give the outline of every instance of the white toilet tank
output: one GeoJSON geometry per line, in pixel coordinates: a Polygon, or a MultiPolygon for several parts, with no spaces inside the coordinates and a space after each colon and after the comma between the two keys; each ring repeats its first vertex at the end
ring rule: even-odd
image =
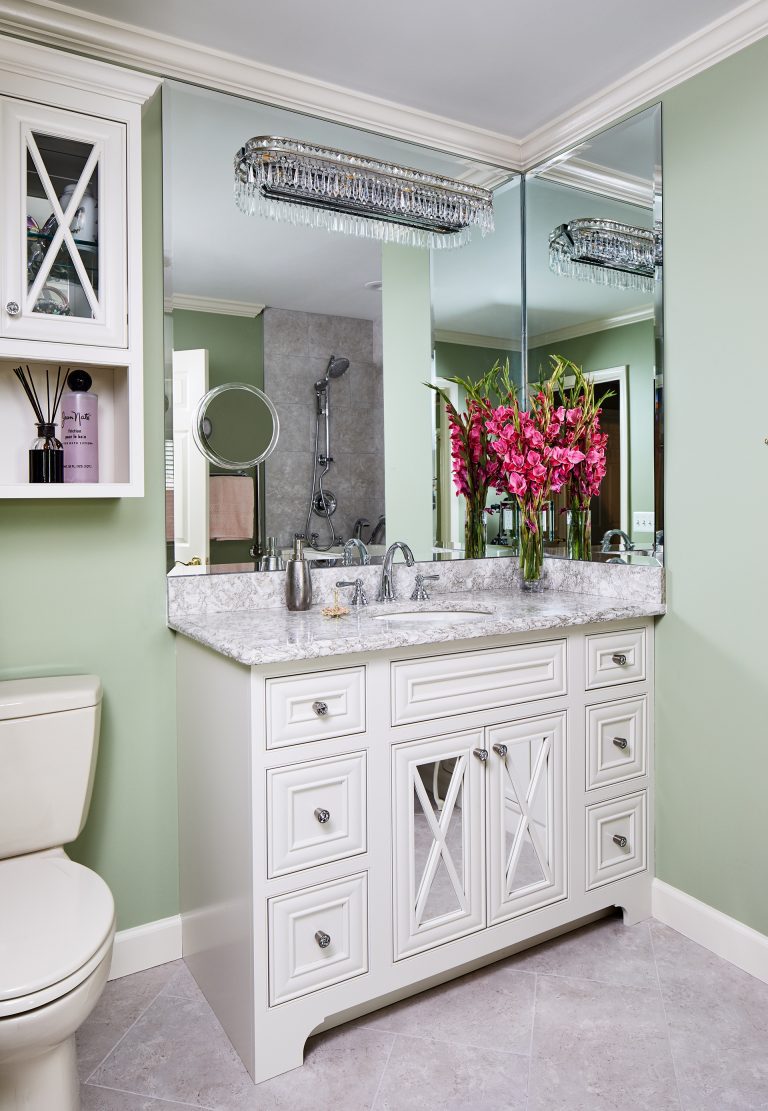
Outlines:
{"type": "Polygon", "coordinates": [[[0,859],[64,845],[74,840],[84,825],[90,803],[98,745],[102,690],[99,678],[91,675],[0,681],[0,859]]]}

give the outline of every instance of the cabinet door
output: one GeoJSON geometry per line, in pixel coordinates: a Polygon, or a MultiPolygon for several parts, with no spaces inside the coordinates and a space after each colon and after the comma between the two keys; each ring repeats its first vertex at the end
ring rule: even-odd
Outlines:
{"type": "Polygon", "coordinates": [[[566,716],[564,712],[487,729],[487,747],[489,751],[488,800],[488,916],[490,925],[554,901],[565,896],[565,800],[564,796],[566,716]]]}
{"type": "Polygon", "coordinates": [[[395,944],[395,959],[465,935],[484,926],[483,855],[484,800],[483,730],[473,730],[433,740],[404,743],[393,748],[395,944]]]}
{"type": "Polygon", "coordinates": [[[127,321],[125,124],[9,99],[2,102],[2,142],[4,173],[1,219],[3,231],[2,302],[0,309],[0,335],[13,338],[120,347],[127,344],[127,321]]]}

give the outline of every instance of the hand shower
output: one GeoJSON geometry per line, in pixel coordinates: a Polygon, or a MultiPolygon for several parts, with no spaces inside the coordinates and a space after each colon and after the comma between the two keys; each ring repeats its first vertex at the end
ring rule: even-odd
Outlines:
{"type": "Polygon", "coordinates": [[[316,542],[315,547],[319,550],[327,551],[339,542],[331,517],[337,507],[337,500],[331,491],[324,489],[323,482],[333,461],[330,451],[330,383],[343,375],[349,367],[349,359],[331,355],[323,378],[314,384],[316,403],[315,441],[312,485],[305,527],[305,534],[309,542],[311,535],[311,518],[313,513],[325,518],[329,533],[329,540],[326,546],[316,542]],[[321,450],[320,438],[321,418],[324,429],[324,442],[321,450]]]}

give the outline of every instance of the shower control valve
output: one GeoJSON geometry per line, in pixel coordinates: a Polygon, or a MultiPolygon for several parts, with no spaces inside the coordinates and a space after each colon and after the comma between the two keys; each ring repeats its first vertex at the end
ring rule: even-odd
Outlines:
{"type": "Polygon", "coordinates": [[[359,578],[353,581],[349,581],[343,580],[336,583],[336,588],[347,587],[354,587],[354,593],[351,601],[351,605],[356,606],[364,606],[368,605],[368,600],[363,587],[363,580],[359,578]]]}

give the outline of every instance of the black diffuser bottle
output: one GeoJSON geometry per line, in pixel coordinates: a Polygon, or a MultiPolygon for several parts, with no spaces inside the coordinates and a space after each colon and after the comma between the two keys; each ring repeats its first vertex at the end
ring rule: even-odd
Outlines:
{"type": "Polygon", "coordinates": [[[29,449],[29,483],[62,483],[64,478],[63,471],[63,449],[62,444],[56,437],[56,423],[45,423],[37,424],[37,436],[29,449]]]}

